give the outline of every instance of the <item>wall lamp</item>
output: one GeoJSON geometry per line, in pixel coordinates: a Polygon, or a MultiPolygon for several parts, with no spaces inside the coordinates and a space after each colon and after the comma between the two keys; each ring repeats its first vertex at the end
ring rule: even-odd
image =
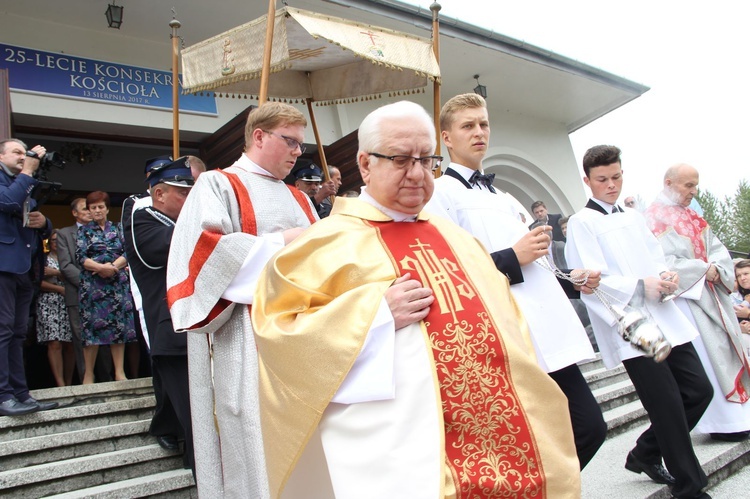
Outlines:
{"type": "Polygon", "coordinates": [[[109,27],[119,29],[123,21],[123,14],[124,6],[118,6],[114,4],[109,4],[105,13],[109,27]]]}
{"type": "Polygon", "coordinates": [[[486,100],[487,96],[487,87],[483,85],[480,84],[478,79],[480,75],[476,74],[472,77],[477,81],[477,86],[473,89],[475,93],[479,95],[486,100]]]}

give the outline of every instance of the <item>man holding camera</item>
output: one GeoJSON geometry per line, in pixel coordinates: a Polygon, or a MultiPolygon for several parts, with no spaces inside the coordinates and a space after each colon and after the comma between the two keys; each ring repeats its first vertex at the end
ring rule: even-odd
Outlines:
{"type": "Polygon", "coordinates": [[[42,230],[43,234],[51,232],[51,223],[43,214],[36,210],[36,203],[31,197],[32,190],[37,183],[34,174],[46,152],[45,148],[38,145],[29,150],[24,143],[17,139],[0,140],[0,240],[0,415],[13,416],[54,408],[58,404],[40,402],[31,397],[26,382],[23,361],[23,343],[26,336],[30,305],[33,297],[33,284],[29,273],[32,258],[37,246],[36,230],[42,230]]]}

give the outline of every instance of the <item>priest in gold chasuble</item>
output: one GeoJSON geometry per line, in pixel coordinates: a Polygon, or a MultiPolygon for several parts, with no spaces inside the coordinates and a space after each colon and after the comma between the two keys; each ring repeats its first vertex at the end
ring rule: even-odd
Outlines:
{"type": "Polygon", "coordinates": [[[506,278],[496,270],[487,252],[472,236],[454,224],[421,211],[433,190],[435,134],[429,115],[415,103],[401,102],[380,108],[366,117],[359,130],[358,164],[366,186],[359,199],[337,198],[331,216],[315,224],[271,260],[258,280],[252,314],[258,350],[261,421],[271,497],[342,498],[476,498],[493,497],[580,498],[580,476],[566,400],[559,388],[536,363],[526,324],[510,294],[506,278]]]}

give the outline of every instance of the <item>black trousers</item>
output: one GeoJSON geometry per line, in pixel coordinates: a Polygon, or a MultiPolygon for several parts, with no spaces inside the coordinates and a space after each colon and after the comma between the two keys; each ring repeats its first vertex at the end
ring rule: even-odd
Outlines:
{"type": "Polygon", "coordinates": [[[676,497],[685,498],[698,497],[707,484],[707,478],[694,452],[689,433],[701,418],[713,397],[713,389],[692,343],[688,343],[673,347],[668,358],[659,364],[650,358],[639,357],[622,361],[651,422],[650,427],[638,437],[633,453],[638,459],[650,464],[660,463],[663,456],[665,466],[677,481],[671,492],[676,497]]]}
{"type": "Polygon", "coordinates": [[[4,402],[14,397],[21,401],[25,401],[29,396],[24,367],[23,356],[23,344],[26,338],[30,307],[33,296],[33,284],[28,274],[14,274],[0,271],[0,402],[4,402]]]}
{"type": "Polygon", "coordinates": [[[153,383],[157,403],[156,410],[151,423],[150,434],[156,436],[184,436],[185,447],[183,457],[183,464],[185,468],[191,469],[195,478],[195,466],[190,407],[188,379],[188,363],[187,356],[163,356],[152,356],[153,383]]]}
{"type": "Polygon", "coordinates": [[[594,456],[605,440],[607,431],[607,427],[600,409],[579,368],[575,363],[562,369],[549,373],[550,377],[556,382],[567,398],[575,442],[576,450],[581,469],[583,469],[594,456]]]}

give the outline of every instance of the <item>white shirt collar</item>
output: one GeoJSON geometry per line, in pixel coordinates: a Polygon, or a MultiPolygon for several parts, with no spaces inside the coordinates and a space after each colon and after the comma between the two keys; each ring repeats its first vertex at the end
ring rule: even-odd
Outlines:
{"type": "MultiPolygon", "coordinates": [[[[468,181],[471,176],[473,175],[476,170],[454,162],[452,162],[448,167],[460,174],[464,179],[468,181]]],[[[478,170],[480,174],[484,174],[483,173],[482,169],[478,170]]]]}
{"type": "Polygon", "coordinates": [[[385,207],[376,201],[367,191],[366,187],[363,187],[359,199],[367,203],[376,208],[397,222],[402,222],[407,221],[412,222],[416,220],[417,216],[415,215],[402,213],[385,207]]]}
{"type": "Polygon", "coordinates": [[[278,179],[272,174],[251,160],[247,155],[248,154],[243,153],[239,159],[231,166],[239,167],[249,172],[259,174],[264,176],[273,178],[280,181],[284,179],[278,179]]]}
{"type": "Polygon", "coordinates": [[[612,209],[615,206],[600,200],[592,197],[591,199],[605,209],[607,213],[612,213],[612,209]]]}
{"type": "MultiPolygon", "coordinates": [[[[457,163],[450,163],[449,168],[455,171],[468,183],[472,175],[477,171],[481,174],[484,174],[482,169],[476,170],[457,163]]],[[[478,182],[471,186],[473,190],[489,190],[489,188],[478,182]]]]}

